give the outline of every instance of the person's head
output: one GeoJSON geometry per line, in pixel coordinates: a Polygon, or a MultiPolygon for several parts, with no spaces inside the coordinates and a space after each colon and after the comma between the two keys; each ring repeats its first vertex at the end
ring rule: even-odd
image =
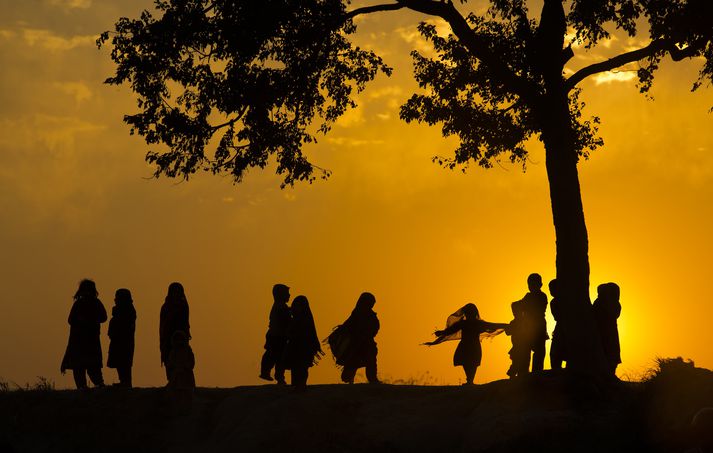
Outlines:
{"type": "Polygon", "coordinates": [[[606,299],[608,295],[609,291],[608,290],[608,283],[604,283],[597,286],[597,298],[600,299],[606,299]]]}
{"type": "Polygon", "coordinates": [[[188,336],[185,331],[179,330],[174,332],[171,338],[171,343],[173,347],[179,347],[184,346],[188,344],[188,336]]]}
{"type": "Polygon", "coordinates": [[[74,296],[75,300],[81,297],[92,297],[96,298],[98,296],[98,292],[94,281],[89,279],[84,279],[80,281],[77,291],[74,296]]]}
{"type": "Polygon", "coordinates": [[[550,294],[553,298],[557,296],[557,281],[556,279],[552,279],[549,283],[548,285],[549,291],[550,294]]]}
{"type": "Polygon", "coordinates": [[[115,297],[115,301],[116,305],[131,304],[133,303],[132,296],[129,290],[125,288],[121,288],[116,290],[115,297]]]}
{"type": "Polygon", "coordinates": [[[607,288],[608,297],[613,301],[614,301],[618,302],[620,298],[620,288],[616,283],[612,282],[606,284],[607,288]]]}
{"type": "Polygon", "coordinates": [[[473,303],[467,303],[462,309],[463,314],[464,314],[466,319],[471,320],[480,319],[479,312],[476,305],[473,303]]]}
{"type": "Polygon", "coordinates": [[[539,274],[535,273],[533,273],[528,276],[527,281],[528,287],[530,291],[538,291],[541,289],[542,285],[542,278],[539,274]]]}
{"type": "Polygon", "coordinates": [[[181,301],[185,302],[186,298],[183,285],[178,282],[173,282],[169,285],[167,293],[166,301],[175,301],[173,302],[181,301]]]}
{"type": "Polygon", "coordinates": [[[289,287],[283,284],[274,284],[272,291],[273,297],[275,302],[282,303],[288,303],[290,296],[289,287]]]}
{"type": "Polygon", "coordinates": [[[302,318],[306,316],[310,313],[310,309],[308,299],[303,295],[299,295],[293,299],[291,308],[292,312],[294,318],[302,318]]]}
{"type": "Polygon", "coordinates": [[[372,310],[376,302],[375,296],[371,293],[367,292],[363,292],[359,297],[355,309],[362,310],[372,310]]]}

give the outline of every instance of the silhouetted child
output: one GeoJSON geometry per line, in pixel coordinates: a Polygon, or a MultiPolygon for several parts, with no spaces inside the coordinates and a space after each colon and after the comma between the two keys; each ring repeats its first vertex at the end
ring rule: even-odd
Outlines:
{"type": "Polygon", "coordinates": [[[70,331],[68,343],[61,365],[62,375],[68,369],[73,370],[73,376],[77,389],[87,388],[86,376],[88,375],[95,387],[99,387],[104,385],[102,370],[103,365],[100,336],[100,324],[107,320],[107,313],[102,303],[98,298],[98,292],[95,284],[92,280],[86,279],[80,282],[79,287],[74,296],[74,301],[69,316],[70,331]]]}
{"type": "Polygon", "coordinates": [[[620,296],[620,287],[615,283],[606,283],[598,286],[597,290],[598,296],[594,302],[592,307],[595,320],[597,324],[606,360],[609,367],[609,372],[614,376],[617,366],[621,362],[617,320],[621,313],[620,296]]]}
{"type": "Polygon", "coordinates": [[[130,290],[123,288],[117,290],[115,294],[115,305],[112,310],[112,317],[109,322],[108,333],[110,340],[107,363],[107,367],[116,369],[118,374],[120,386],[130,388],[132,387],[132,369],[134,350],[134,341],[136,318],[136,314],[130,290]]]}
{"type": "MultiPolygon", "coordinates": [[[[189,311],[189,307],[183,286],[178,282],[174,282],[169,285],[165,301],[161,308],[160,315],[159,337],[160,345],[161,362],[165,367],[171,350],[172,339],[175,332],[182,331],[190,340],[189,311]]],[[[167,366],[166,373],[167,379],[169,379],[169,374],[167,366]]]]}
{"type": "Polygon", "coordinates": [[[176,331],[172,337],[172,346],[166,363],[166,367],[168,374],[168,382],[167,386],[176,406],[180,409],[184,411],[190,408],[192,401],[192,395],[196,385],[194,374],[195,359],[192,349],[189,344],[188,335],[182,331],[176,331]]]}
{"type": "Polygon", "coordinates": [[[468,303],[448,317],[445,329],[435,331],[436,340],[424,344],[431,346],[450,340],[460,340],[454,354],[453,361],[454,366],[462,366],[466,377],[465,385],[472,385],[478,367],[481,363],[482,356],[481,337],[489,337],[497,335],[509,328],[509,324],[487,322],[481,319],[476,304],[468,303]]]}
{"type": "Polygon", "coordinates": [[[305,296],[300,295],[293,300],[291,308],[292,318],[288,331],[288,341],[285,349],[284,362],[285,368],[291,370],[291,384],[296,387],[302,388],[306,386],[309,368],[323,355],[308,300],[305,296]]]}
{"type": "Polygon", "coordinates": [[[544,370],[545,343],[548,338],[546,326],[545,313],[547,306],[547,296],[541,291],[542,279],[539,274],[534,273],[529,275],[527,280],[529,292],[520,300],[511,305],[514,317],[512,332],[512,340],[513,346],[510,352],[512,364],[507,374],[511,377],[526,375],[529,371],[532,352],[532,371],[535,372],[544,370]]]}
{"type": "Polygon", "coordinates": [[[562,331],[563,330],[561,322],[562,318],[562,310],[561,303],[558,298],[557,285],[557,279],[552,279],[548,285],[550,294],[552,298],[550,302],[550,309],[553,317],[556,323],[552,336],[550,351],[550,358],[551,368],[554,370],[558,370],[563,368],[563,363],[566,359],[565,348],[562,331]]]}
{"type": "Polygon", "coordinates": [[[374,339],[381,327],[377,315],[373,310],[376,300],[373,294],[364,291],[360,296],[352,313],[344,323],[336,327],[327,339],[337,365],[343,367],[341,375],[342,382],[353,384],[357,368],[366,367],[366,376],[369,383],[380,383],[377,374],[377,345],[374,339]]]}
{"type": "Polygon", "coordinates": [[[290,309],[287,304],[290,297],[289,287],[282,284],[277,284],[273,286],[272,292],[274,301],[269,316],[269,326],[266,334],[265,351],[262,357],[261,364],[260,378],[268,381],[272,381],[271,373],[273,366],[275,369],[275,379],[277,383],[283,385],[285,384],[283,359],[288,337],[288,332],[291,319],[290,309]]]}

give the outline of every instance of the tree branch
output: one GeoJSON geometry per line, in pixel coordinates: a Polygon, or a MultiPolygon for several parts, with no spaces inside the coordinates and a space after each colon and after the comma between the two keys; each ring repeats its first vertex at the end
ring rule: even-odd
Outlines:
{"type": "Polygon", "coordinates": [[[610,71],[629,63],[635,62],[651,56],[662,50],[669,49],[671,45],[667,40],[654,40],[647,46],[636,50],[624,53],[604,61],[590,65],[581,69],[571,76],[565,82],[565,89],[568,92],[584,79],[592,75],[603,72],[610,71]]]}
{"type": "Polygon", "coordinates": [[[449,23],[454,34],[467,49],[471,55],[477,59],[492,72],[494,76],[502,82],[507,88],[530,104],[534,102],[538,91],[536,85],[519,76],[512,71],[498,54],[491,49],[487,40],[480,36],[471,29],[466,20],[459,12],[450,1],[446,2],[434,0],[397,0],[399,4],[403,5],[412,10],[429,15],[440,17],[449,23]]]}
{"type": "Polygon", "coordinates": [[[392,4],[388,4],[376,5],[366,7],[358,8],[354,10],[347,12],[346,18],[352,18],[358,15],[384,11],[392,11],[404,8],[405,5],[397,3],[392,4]]]}

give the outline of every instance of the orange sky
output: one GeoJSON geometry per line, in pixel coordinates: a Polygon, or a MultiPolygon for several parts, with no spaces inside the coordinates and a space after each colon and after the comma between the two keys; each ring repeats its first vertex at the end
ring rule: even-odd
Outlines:
{"type": "MultiPolygon", "coordinates": [[[[425,48],[414,27],[420,16],[398,12],[361,19],[357,42],[376,49],[395,70],[391,78],[381,77],[359,96],[359,108],[349,113],[319,144],[307,149],[314,163],[334,171],[330,180],[279,191],[279,179],[269,171],[254,171],[237,187],[227,178],[200,175],[186,183],[147,179],[153,170],[144,163],[145,146],[140,138],[130,136],[121,116],[135,110],[130,91],[101,84],[113,72],[107,49],[97,51],[93,40],[120,16],[136,16],[150,1],[48,0],[0,1],[0,207],[4,218],[0,225],[0,305],[0,379],[23,384],[44,375],[63,387],[72,386],[71,376],[60,376],[59,366],[68,335],[66,320],[79,279],[94,278],[108,311],[117,287],[131,289],[138,313],[134,381],[139,387],[164,384],[158,349],[158,312],[170,281],[182,281],[189,299],[198,384],[206,387],[256,384],[273,283],[281,282],[309,298],[321,338],[347,317],[362,290],[375,293],[382,329],[378,336],[380,376],[385,379],[456,385],[463,380],[461,369],[450,366],[455,342],[431,348],[420,346],[454,309],[473,301],[485,319],[503,323],[511,320],[509,304],[525,295],[527,274],[540,271],[546,281],[554,277],[554,238],[542,148],[533,140],[527,173],[507,164],[486,170],[473,167],[465,174],[443,170],[429,160],[435,154],[449,155],[455,142],[441,138],[439,128],[405,124],[398,119],[398,106],[415,90],[408,50],[425,48]]],[[[582,82],[588,115],[600,115],[605,146],[579,167],[590,240],[592,294],[599,282],[616,281],[621,287],[622,376],[640,377],[656,357],[682,356],[713,368],[709,274],[713,245],[713,141],[708,110],[713,104],[710,90],[689,93],[700,62],[665,63],[656,78],[653,103],[640,95],[627,71],[582,82]]],[[[509,337],[502,336],[484,343],[484,359],[475,382],[505,378],[509,337]]],[[[571,63],[573,68],[636,43],[619,37],[571,63]]],[[[339,374],[329,357],[311,370],[310,383],[337,383],[339,374]]],[[[114,370],[104,369],[107,382],[117,381],[114,370]]],[[[102,335],[104,353],[109,345],[104,325],[102,335]]]]}

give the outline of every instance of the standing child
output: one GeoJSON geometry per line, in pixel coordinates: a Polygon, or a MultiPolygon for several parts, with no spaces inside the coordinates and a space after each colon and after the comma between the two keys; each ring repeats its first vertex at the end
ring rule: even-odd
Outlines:
{"type": "Polygon", "coordinates": [[[460,340],[454,354],[453,361],[454,366],[462,366],[466,377],[465,385],[472,385],[478,367],[481,363],[482,355],[482,350],[480,342],[481,337],[489,337],[497,335],[503,332],[508,328],[509,324],[485,322],[481,319],[476,304],[470,302],[448,317],[445,329],[434,332],[437,337],[434,341],[425,344],[431,346],[450,340],[460,340]]]}
{"type": "Polygon", "coordinates": [[[538,372],[543,370],[546,351],[545,344],[548,338],[545,315],[548,302],[547,297],[541,290],[542,284],[542,277],[536,273],[528,275],[527,282],[529,291],[521,300],[511,304],[514,317],[513,340],[513,347],[511,351],[512,365],[508,373],[511,377],[524,375],[528,373],[530,368],[530,362],[532,358],[532,372],[538,372]]]}
{"type": "Polygon", "coordinates": [[[117,290],[115,294],[115,305],[112,310],[112,317],[109,323],[108,334],[110,341],[108,354],[107,367],[116,369],[119,377],[119,386],[128,388],[132,388],[132,369],[135,341],[134,342],[136,315],[130,290],[123,288],[117,290]]]}
{"type": "Polygon", "coordinates": [[[598,327],[601,341],[610,374],[614,377],[617,367],[621,363],[620,346],[617,321],[621,313],[620,294],[620,287],[615,283],[610,282],[598,286],[597,290],[598,296],[593,304],[592,309],[596,323],[598,327]]]}
{"type": "Polygon", "coordinates": [[[261,362],[260,378],[267,381],[273,381],[271,374],[273,367],[275,371],[274,380],[281,385],[285,385],[283,359],[284,355],[291,316],[290,310],[287,304],[290,297],[289,287],[283,284],[275,284],[272,289],[273,299],[273,304],[269,316],[269,324],[264,347],[265,351],[262,357],[261,362]]]}
{"type": "Polygon", "coordinates": [[[313,366],[323,353],[321,349],[308,299],[301,294],[293,300],[291,308],[292,318],[288,331],[288,339],[284,357],[285,368],[291,370],[291,385],[300,388],[306,387],[309,367],[313,366]]]}

